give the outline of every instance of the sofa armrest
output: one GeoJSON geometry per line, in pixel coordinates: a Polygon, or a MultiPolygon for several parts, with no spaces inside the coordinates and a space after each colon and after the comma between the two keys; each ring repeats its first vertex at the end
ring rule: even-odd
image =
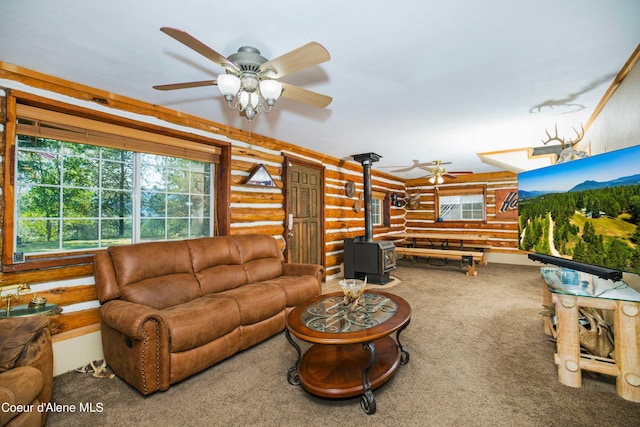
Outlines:
{"type": "Polygon", "coordinates": [[[36,399],[43,388],[44,380],[43,373],[36,368],[29,366],[21,366],[4,372],[0,372],[0,426],[8,425],[13,426],[23,425],[28,426],[37,426],[44,425],[45,420],[44,417],[36,407],[41,402],[36,399]]]}
{"type": "Polygon", "coordinates": [[[143,305],[116,299],[104,303],[101,308],[102,332],[102,341],[105,360],[116,374],[144,395],[160,390],[165,390],[169,387],[171,370],[170,359],[170,340],[168,326],[159,310],[143,305]]]}
{"type": "Polygon", "coordinates": [[[135,303],[119,300],[111,300],[101,306],[101,315],[102,319],[108,326],[121,333],[134,339],[140,340],[144,340],[144,323],[150,320],[157,322],[163,330],[166,330],[166,325],[160,311],[154,308],[135,303]]]}
{"type": "Polygon", "coordinates": [[[325,280],[325,270],[323,266],[315,264],[293,263],[283,263],[283,275],[288,276],[292,276],[311,275],[316,277],[320,283],[325,280]]]}

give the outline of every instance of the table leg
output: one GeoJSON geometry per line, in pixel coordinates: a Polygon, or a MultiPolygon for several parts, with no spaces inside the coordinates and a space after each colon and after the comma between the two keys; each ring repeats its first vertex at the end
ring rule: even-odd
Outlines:
{"type": "Polygon", "coordinates": [[[627,400],[640,403],[640,315],[639,311],[640,303],[621,301],[618,304],[618,308],[615,313],[614,329],[615,343],[615,359],[620,371],[616,379],[616,390],[618,395],[627,400]]]}
{"type": "Polygon", "coordinates": [[[361,398],[361,408],[369,415],[370,415],[376,412],[376,402],[371,387],[370,378],[369,374],[377,359],[376,347],[374,342],[363,343],[363,348],[370,353],[370,358],[369,365],[363,369],[362,378],[364,392],[361,398]]]}
{"type": "Polygon", "coordinates": [[[400,359],[400,363],[401,365],[405,365],[409,362],[410,356],[409,352],[404,349],[400,341],[400,333],[408,326],[409,322],[407,324],[396,332],[396,341],[401,354],[400,359]]]}
{"type": "Polygon", "coordinates": [[[288,341],[297,351],[297,359],[292,367],[288,368],[287,377],[288,382],[292,385],[299,385],[300,383],[299,379],[298,368],[301,358],[302,353],[300,347],[293,339],[290,334],[289,330],[285,328],[285,334],[288,341]]]}
{"type": "Polygon", "coordinates": [[[573,296],[553,294],[553,300],[556,304],[557,334],[557,346],[556,363],[558,366],[558,378],[561,384],[573,387],[581,387],[582,383],[582,377],[580,365],[580,345],[578,325],[579,309],[577,302],[577,297],[573,296]]]}

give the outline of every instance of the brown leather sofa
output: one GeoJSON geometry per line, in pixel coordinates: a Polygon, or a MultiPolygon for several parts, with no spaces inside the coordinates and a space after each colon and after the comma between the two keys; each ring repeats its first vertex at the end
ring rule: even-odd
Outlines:
{"type": "Polygon", "coordinates": [[[50,332],[47,326],[50,321],[45,317],[0,318],[0,426],[44,426],[47,415],[46,408],[41,405],[50,403],[53,383],[53,353],[50,332]]]}
{"type": "Polygon", "coordinates": [[[176,241],[153,242],[113,247],[96,255],[94,270],[98,298],[101,304],[102,341],[105,360],[114,372],[144,395],[167,389],[173,384],[207,368],[284,330],[285,316],[293,307],[320,293],[325,271],[321,265],[285,263],[276,241],[268,235],[239,235],[176,241]]]}

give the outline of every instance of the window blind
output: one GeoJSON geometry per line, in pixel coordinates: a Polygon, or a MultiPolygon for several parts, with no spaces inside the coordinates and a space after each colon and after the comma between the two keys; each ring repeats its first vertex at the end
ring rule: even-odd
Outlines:
{"type": "Polygon", "coordinates": [[[117,149],[167,156],[176,157],[212,163],[219,163],[221,149],[216,146],[132,128],[47,110],[25,105],[17,104],[17,118],[30,123],[18,123],[16,130],[18,134],[107,147],[117,149]]]}

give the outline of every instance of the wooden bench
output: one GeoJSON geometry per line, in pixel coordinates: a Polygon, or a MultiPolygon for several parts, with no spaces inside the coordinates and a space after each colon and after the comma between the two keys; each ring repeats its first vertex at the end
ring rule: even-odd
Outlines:
{"type": "Polygon", "coordinates": [[[395,251],[397,255],[416,257],[455,259],[459,259],[464,262],[467,267],[466,275],[476,276],[475,263],[476,261],[482,264],[486,264],[484,257],[484,252],[479,251],[457,250],[450,250],[426,248],[402,247],[396,247],[395,251]]]}
{"type": "MultiPolygon", "coordinates": [[[[415,247],[446,250],[449,249],[457,249],[459,246],[451,245],[449,244],[448,240],[428,239],[407,239],[394,243],[398,246],[415,247]]],[[[493,246],[489,244],[475,243],[469,243],[463,247],[460,247],[459,250],[468,251],[489,251],[493,246]]]]}

